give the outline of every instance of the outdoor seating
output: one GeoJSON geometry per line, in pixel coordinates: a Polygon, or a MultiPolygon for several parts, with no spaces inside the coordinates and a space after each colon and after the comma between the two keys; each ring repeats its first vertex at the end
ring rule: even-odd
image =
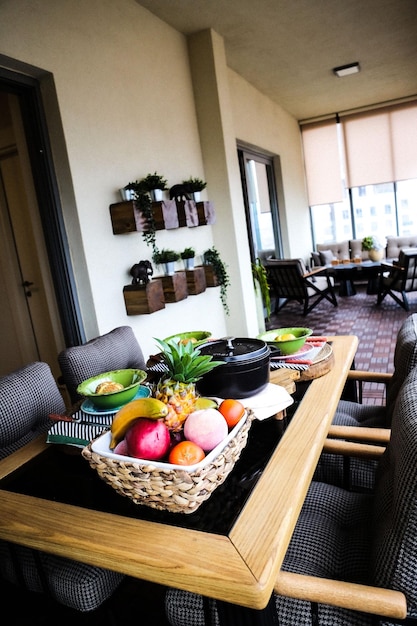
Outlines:
{"type": "MultiPolygon", "coordinates": [[[[414,565],[417,546],[415,523],[417,512],[417,431],[415,424],[417,368],[406,379],[398,397],[392,423],[391,438],[384,453],[380,455],[380,447],[375,447],[375,455],[379,460],[375,490],[371,493],[354,493],[326,483],[312,482],[303,506],[281,569],[277,576],[274,596],[277,622],[282,626],[329,624],[333,626],[370,626],[377,623],[409,623],[400,621],[407,617],[414,618],[417,613],[417,570],[414,565]]],[[[201,596],[177,590],[168,590],[166,600],[168,620],[174,626],[204,625],[204,603],[201,596]]],[[[214,602],[209,602],[207,613],[216,615],[217,607],[214,602]]],[[[356,454],[361,454],[361,444],[357,444],[356,454]]],[[[365,446],[368,455],[372,446],[365,446]]]]}
{"type": "Polygon", "coordinates": [[[72,403],[78,402],[82,398],[77,392],[78,385],[85,380],[106,371],[131,368],[145,370],[145,362],[142,351],[131,327],[127,326],[121,326],[82,345],[71,347],[64,350],[58,355],[58,360],[62,374],[62,380],[66,387],[72,403]]]}
{"type": "MultiPolygon", "coordinates": [[[[44,593],[60,604],[80,612],[89,612],[97,609],[113,594],[125,577],[115,572],[1,540],[0,545],[0,575],[5,580],[32,592],[44,593]]],[[[65,404],[51,371],[46,363],[34,362],[0,379],[0,458],[6,457],[46,432],[52,423],[48,416],[53,413],[64,414],[65,404]]],[[[54,521],[50,519],[52,534],[54,521]]]]}
{"type": "Polygon", "coordinates": [[[334,281],[333,277],[329,276],[327,270],[319,268],[312,271],[308,271],[302,259],[287,259],[289,260],[268,259],[265,265],[269,284],[271,288],[272,294],[275,298],[275,313],[282,309],[288,301],[293,300],[297,301],[303,305],[303,315],[307,315],[324,299],[328,300],[334,307],[338,306],[337,300],[334,291],[334,281]]]}
{"type": "Polygon", "coordinates": [[[407,294],[413,292],[417,291],[417,248],[402,249],[399,254],[398,262],[381,264],[381,271],[379,291],[377,301],[378,306],[388,294],[402,307],[407,311],[409,310],[409,304],[407,294]]]}

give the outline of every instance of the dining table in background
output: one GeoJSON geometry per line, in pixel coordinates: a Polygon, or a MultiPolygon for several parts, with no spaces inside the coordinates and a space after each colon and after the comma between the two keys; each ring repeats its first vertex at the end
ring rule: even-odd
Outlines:
{"type": "MultiPolygon", "coordinates": [[[[0,462],[0,538],[15,543],[118,571],[133,577],[194,592],[243,607],[261,610],[268,604],[301,508],[319,458],[357,348],[358,341],[356,336],[328,336],[334,355],[334,362],[330,372],[311,381],[284,433],[272,450],[266,464],[226,533],[206,531],[187,526],[187,514],[176,514],[175,524],[156,519],[148,519],[143,514],[148,507],[137,506],[137,516],[105,509],[96,509],[13,490],[13,477],[29,470],[32,475],[36,473],[37,461],[50,450],[44,438],[39,438],[0,462]]],[[[86,465],[92,480],[94,472],[86,465]]],[[[115,493],[121,504],[125,499],[115,493]]],[[[54,468],[59,476],[58,462],[54,468]]],[[[233,476],[234,470],[224,484],[233,476]]]]}

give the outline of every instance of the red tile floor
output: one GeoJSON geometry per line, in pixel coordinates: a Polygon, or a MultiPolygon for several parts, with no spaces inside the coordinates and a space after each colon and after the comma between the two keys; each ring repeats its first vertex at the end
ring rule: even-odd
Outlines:
{"type": "MultiPolygon", "coordinates": [[[[302,313],[302,305],[296,302],[288,302],[276,315],[272,314],[266,329],[272,328],[296,326],[303,326],[311,328],[316,335],[329,335],[352,334],[358,336],[359,344],[355,359],[355,369],[382,372],[393,372],[393,357],[398,330],[408,315],[417,312],[417,294],[409,294],[410,311],[408,313],[388,295],[378,307],[376,303],[377,295],[367,295],[365,286],[359,285],[357,289],[357,294],[349,297],[337,297],[338,307],[334,306],[325,300],[320,303],[311,313],[304,317],[302,313]]],[[[364,388],[363,402],[367,404],[380,404],[384,396],[384,385],[373,383],[365,383],[364,388]]]]}

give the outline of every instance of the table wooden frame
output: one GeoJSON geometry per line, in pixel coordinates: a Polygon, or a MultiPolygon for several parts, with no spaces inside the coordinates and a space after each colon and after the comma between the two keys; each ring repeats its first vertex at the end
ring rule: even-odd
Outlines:
{"type": "MultiPolygon", "coordinates": [[[[247,502],[228,536],[224,536],[125,517],[6,491],[0,487],[0,538],[9,541],[121,572],[134,577],[198,593],[243,606],[260,609],[266,606],[271,595],[294,528],[355,354],[358,341],[356,336],[331,336],[335,362],[331,371],[311,383],[301,403],[247,502]]],[[[41,452],[47,445],[43,439],[38,439],[0,462],[0,480],[41,452]]]]}

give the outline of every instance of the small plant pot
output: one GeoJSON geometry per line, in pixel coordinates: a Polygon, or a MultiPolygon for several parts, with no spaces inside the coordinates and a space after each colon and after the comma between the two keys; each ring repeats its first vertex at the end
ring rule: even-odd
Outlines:
{"type": "Polygon", "coordinates": [[[120,190],[121,196],[123,201],[129,201],[134,199],[134,194],[133,190],[123,188],[121,189],[120,190]]]}
{"type": "Polygon", "coordinates": [[[171,276],[175,274],[175,263],[173,260],[172,262],[168,262],[163,264],[165,276],[171,276]]]}
{"type": "Polygon", "coordinates": [[[187,270],[193,270],[195,265],[195,257],[190,258],[183,259],[184,261],[186,271],[187,270]]]}
{"type": "Polygon", "coordinates": [[[196,202],[200,202],[201,198],[201,192],[199,191],[195,191],[197,192],[192,192],[192,197],[195,203],[196,202]]]}
{"type": "Polygon", "coordinates": [[[375,262],[380,261],[382,260],[383,256],[383,250],[370,249],[368,253],[368,256],[370,260],[375,262]]]}
{"type": "Polygon", "coordinates": [[[158,202],[163,200],[163,190],[161,189],[155,189],[150,191],[151,200],[154,202],[158,202]]]}

